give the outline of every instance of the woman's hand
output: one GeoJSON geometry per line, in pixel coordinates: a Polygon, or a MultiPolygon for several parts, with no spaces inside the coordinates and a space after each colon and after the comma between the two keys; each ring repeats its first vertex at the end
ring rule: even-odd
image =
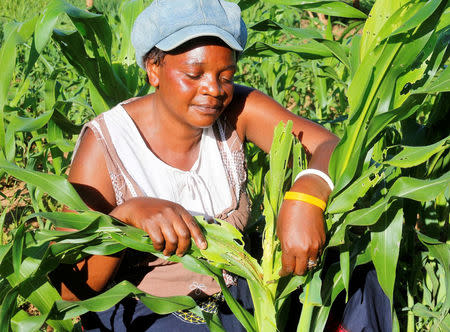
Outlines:
{"type": "MultiPolygon", "coordinates": [[[[294,200],[284,200],[281,207],[277,223],[277,234],[280,240],[282,252],[282,268],[279,275],[284,276],[293,273],[299,275],[303,275],[307,272],[308,266],[308,261],[317,263],[320,257],[326,238],[323,214],[322,209],[312,204],[306,202],[294,200]]],[[[312,175],[306,175],[299,178],[290,190],[307,194],[312,195],[326,202],[331,191],[326,182],[319,177],[312,175]]]]}
{"type": "Polygon", "coordinates": [[[307,271],[308,261],[317,262],[321,254],[321,251],[326,239],[324,226],[323,213],[321,209],[311,204],[302,201],[286,200],[282,203],[277,223],[277,234],[281,242],[282,256],[282,268],[279,275],[284,276],[293,273],[299,275],[304,275],[307,271]]]}
{"type": "Polygon", "coordinates": [[[181,256],[189,249],[192,237],[199,249],[207,249],[207,242],[200,228],[193,218],[181,205],[162,199],[142,197],[128,200],[113,210],[110,215],[118,219],[127,224],[137,227],[147,232],[152,240],[155,250],[162,251],[165,256],[169,256],[175,253],[176,255],[181,256]]]}

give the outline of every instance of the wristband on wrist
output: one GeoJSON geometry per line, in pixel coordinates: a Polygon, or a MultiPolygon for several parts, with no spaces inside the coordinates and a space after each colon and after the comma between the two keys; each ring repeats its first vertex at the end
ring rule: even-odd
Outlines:
{"type": "Polygon", "coordinates": [[[309,203],[318,207],[323,211],[324,211],[326,206],[326,202],[314,196],[308,194],[296,192],[289,191],[285,193],[284,199],[287,200],[294,200],[301,201],[309,203]]]}
{"type": "Polygon", "coordinates": [[[320,177],[327,183],[331,190],[332,192],[334,188],[334,185],[331,179],[328,175],[321,171],[316,169],[306,169],[299,172],[294,181],[294,182],[298,180],[301,176],[310,174],[315,175],[320,177]]]}

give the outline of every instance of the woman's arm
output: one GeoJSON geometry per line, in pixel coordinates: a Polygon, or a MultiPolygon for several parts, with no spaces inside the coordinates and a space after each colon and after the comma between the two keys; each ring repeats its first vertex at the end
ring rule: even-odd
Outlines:
{"type": "MultiPolygon", "coordinates": [[[[269,152],[273,137],[274,129],[280,121],[286,122],[290,119],[293,123],[293,133],[301,142],[307,153],[309,168],[317,169],[327,174],[330,157],[339,140],[335,135],[319,125],[313,122],[295,115],[287,110],[271,98],[256,90],[236,85],[235,97],[229,110],[231,119],[235,122],[238,133],[242,139],[246,139],[254,143],[264,151],[269,152]]],[[[277,232],[282,246],[282,276],[291,273],[302,275],[306,272],[308,260],[316,261],[325,242],[325,230],[322,210],[316,206],[302,201],[285,200],[282,205],[277,223],[277,232]]],[[[314,196],[326,202],[331,191],[328,185],[322,178],[315,175],[306,175],[299,178],[290,190],[314,196]]]]}
{"type": "MultiPolygon", "coordinates": [[[[72,164],[68,178],[88,207],[92,209],[112,216],[127,224],[143,229],[148,233],[156,250],[162,251],[167,256],[174,254],[183,255],[188,249],[193,238],[199,248],[206,249],[206,241],[199,227],[191,215],[180,205],[169,201],[147,197],[140,197],[129,199],[117,207],[115,201],[115,195],[101,147],[92,131],[88,129],[82,139],[72,164]]],[[[103,290],[107,283],[117,270],[123,255],[113,255],[111,256],[91,256],[72,266],[61,266],[52,279],[61,282],[61,294],[63,299],[70,300],[84,299],[92,296],[103,290]]]]}
{"type": "MultiPolygon", "coordinates": [[[[102,212],[107,214],[111,212],[115,205],[115,198],[113,189],[109,178],[105,160],[103,154],[94,134],[89,128],[85,133],[83,137],[76,155],[72,163],[68,179],[72,184],[90,209],[102,212]]],[[[103,290],[109,280],[116,271],[121,261],[121,255],[113,255],[109,256],[90,256],[73,265],[68,265],[62,264],[52,276],[53,281],[59,283],[62,297],[65,300],[74,300],[85,299],[96,295],[103,290]]],[[[74,212],[65,207],[64,212],[74,212]]],[[[58,228],[58,230],[70,231],[70,229],[58,228]]]]}

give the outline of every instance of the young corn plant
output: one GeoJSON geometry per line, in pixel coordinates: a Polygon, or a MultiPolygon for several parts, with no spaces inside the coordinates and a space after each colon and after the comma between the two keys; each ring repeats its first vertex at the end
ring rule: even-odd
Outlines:
{"type": "MultiPolygon", "coordinates": [[[[323,59],[322,67],[328,76],[342,85],[349,102],[340,104],[350,109],[342,109],[340,113],[349,113],[341,140],[332,157],[329,172],[336,185],[327,206],[328,244],[324,256],[335,247],[339,253],[339,261],[325,268],[321,266],[315,273],[311,284],[305,285],[301,299],[312,294],[314,298],[304,302],[298,331],[323,331],[333,301],[344,290],[348,292],[352,273],[356,266],[370,262],[375,266],[379,282],[391,303],[394,330],[399,330],[399,321],[395,311],[394,288],[401,244],[409,245],[407,252],[420,251],[414,241],[402,242],[403,234],[426,243],[428,250],[423,255],[435,257],[448,281],[448,228],[449,140],[448,131],[443,124],[449,117],[441,101],[449,92],[448,75],[448,38],[449,6],[447,1],[388,1],[378,0],[374,5],[364,25],[362,36],[356,35],[344,45],[332,38],[319,36],[299,28],[286,26],[266,19],[252,27],[259,30],[281,30],[302,40],[298,45],[272,44],[257,42],[249,47],[245,54],[255,56],[268,56],[288,52],[296,53],[305,61],[323,59]],[[331,71],[327,62],[331,56],[338,62],[337,71],[331,71]],[[415,229],[429,233],[434,227],[435,239],[421,235],[415,229]],[[426,208],[440,212],[430,214],[426,208]]],[[[406,302],[398,295],[398,301],[407,304],[402,310],[411,310],[406,325],[409,331],[414,330],[414,315],[431,318],[427,320],[434,329],[445,330],[448,326],[448,291],[444,297],[444,289],[433,286],[434,291],[441,290],[440,297],[426,298],[426,310],[413,298],[418,296],[409,287],[406,302]]],[[[266,1],[296,7],[308,5],[309,1],[266,1]]],[[[414,275],[423,264],[415,264],[414,275]]],[[[430,267],[425,275],[430,276],[430,267]]]]}

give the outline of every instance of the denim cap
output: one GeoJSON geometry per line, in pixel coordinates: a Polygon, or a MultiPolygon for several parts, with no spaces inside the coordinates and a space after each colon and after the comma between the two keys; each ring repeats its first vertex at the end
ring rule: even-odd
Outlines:
{"type": "Polygon", "coordinates": [[[239,52],[243,51],[247,38],[247,32],[245,24],[241,17],[241,11],[237,4],[222,0],[155,0],[136,18],[131,34],[131,40],[135,50],[137,64],[145,70],[144,57],[154,46],[164,51],[169,51],[192,39],[203,36],[211,36],[218,37],[231,48],[239,52]]]}

